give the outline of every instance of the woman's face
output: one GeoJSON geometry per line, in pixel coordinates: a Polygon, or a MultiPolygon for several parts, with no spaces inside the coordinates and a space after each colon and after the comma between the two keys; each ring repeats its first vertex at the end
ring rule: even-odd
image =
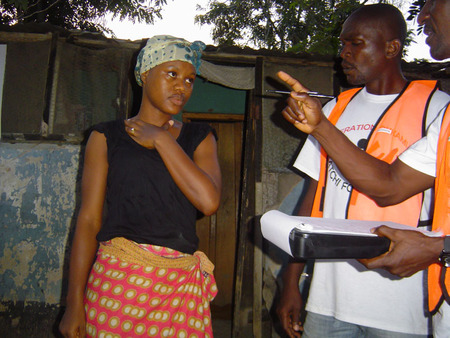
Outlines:
{"type": "Polygon", "coordinates": [[[189,99],[192,93],[194,81],[196,77],[196,72],[194,66],[188,62],[180,61],[170,61],[159,65],[142,74],[143,90],[143,99],[145,104],[149,107],[165,114],[175,115],[178,114],[189,99]]]}

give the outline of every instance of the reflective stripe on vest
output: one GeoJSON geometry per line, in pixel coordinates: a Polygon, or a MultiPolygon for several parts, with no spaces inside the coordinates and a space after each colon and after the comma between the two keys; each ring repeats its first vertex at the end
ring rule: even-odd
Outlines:
{"type": "MultiPolygon", "coordinates": [[[[436,166],[435,195],[435,205],[432,230],[439,231],[446,235],[450,235],[450,143],[450,106],[448,104],[441,127],[438,144],[436,166]]],[[[429,310],[433,312],[437,310],[444,295],[450,305],[450,268],[447,268],[444,284],[440,282],[440,278],[443,266],[436,263],[429,266],[428,271],[428,300],[429,310]]]]}
{"type": "MultiPolygon", "coordinates": [[[[379,159],[391,163],[408,147],[423,136],[423,123],[430,98],[436,89],[437,81],[412,81],[406,87],[379,118],[370,134],[366,152],[379,159]]],[[[373,220],[387,220],[417,227],[422,204],[422,194],[416,195],[397,205],[382,208],[377,206],[373,200],[353,189],[351,193],[347,209],[346,218],[350,219],[373,220]]],[[[318,187],[313,205],[312,217],[322,217],[321,201],[326,182],[327,166],[327,155],[321,148],[321,169],[318,187]]],[[[335,124],[352,98],[356,95],[359,89],[353,89],[349,93],[345,92],[339,95],[337,103],[330,115],[329,121],[335,124]]]]}

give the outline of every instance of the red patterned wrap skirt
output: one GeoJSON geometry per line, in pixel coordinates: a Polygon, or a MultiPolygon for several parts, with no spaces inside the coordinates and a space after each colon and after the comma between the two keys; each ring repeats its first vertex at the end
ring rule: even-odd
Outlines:
{"type": "Polygon", "coordinates": [[[85,299],[86,318],[87,322],[86,327],[87,335],[91,337],[181,337],[213,337],[210,308],[209,304],[218,292],[213,273],[214,266],[204,253],[198,251],[191,255],[163,247],[136,243],[123,238],[115,238],[109,241],[100,243],[96,260],[89,275],[85,299]]]}

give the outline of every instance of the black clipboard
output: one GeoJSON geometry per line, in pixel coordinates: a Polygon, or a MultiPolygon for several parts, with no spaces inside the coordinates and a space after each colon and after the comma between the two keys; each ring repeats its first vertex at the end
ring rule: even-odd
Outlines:
{"type": "Polygon", "coordinates": [[[322,259],[371,258],[376,257],[388,251],[390,244],[390,239],[383,237],[340,234],[329,234],[305,232],[295,228],[289,233],[289,243],[291,251],[293,257],[299,259],[322,259]]]}

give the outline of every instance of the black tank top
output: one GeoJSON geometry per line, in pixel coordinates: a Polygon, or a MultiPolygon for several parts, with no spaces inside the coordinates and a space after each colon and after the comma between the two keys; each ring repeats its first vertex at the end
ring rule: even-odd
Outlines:
{"type": "MultiPolygon", "coordinates": [[[[116,237],[124,237],[139,243],[144,243],[168,247],[186,253],[192,254],[197,249],[198,241],[195,225],[198,211],[178,188],[164,164],[158,152],[154,149],[148,149],[135,142],[126,132],[123,119],[96,124],[93,129],[105,135],[107,142],[109,170],[108,170],[106,200],[106,217],[101,229],[97,236],[97,241],[106,241],[116,237]]],[[[211,131],[217,139],[216,131],[206,123],[184,123],[176,141],[191,159],[197,147],[211,131]]]]}

